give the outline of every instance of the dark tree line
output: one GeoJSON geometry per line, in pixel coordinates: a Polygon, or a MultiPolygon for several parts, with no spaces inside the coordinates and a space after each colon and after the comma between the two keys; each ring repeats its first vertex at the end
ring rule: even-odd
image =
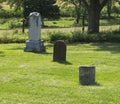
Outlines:
{"type": "Polygon", "coordinates": [[[68,2],[72,4],[73,6],[74,4],[75,14],[76,14],[75,17],[75,22],[78,23],[79,23],[80,16],[81,17],[83,18],[83,22],[84,24],[84,20],[85,14],[87,14],[88,22],[88,33],[98,33],[99,31],[99,25],[100,15],[102,10],[106,5],[108,17],[109,20],[111,17],[111,13],[113,5],[117,2],[120,4],[120,0],[58,0],[64,2],[68,2]]]}
{"type": "Polygon", "coordinates": [[[31,12],[39,12],[41,14],[42,20],[42,26],[44,26],[44,18],[53,19],[58,19],[60,16],[59,9],[57,5],[53,5],[56,3],[56,0],[24,0],[23,3],[23,16],[26,21],[27,19],[27,18],[31,12]]]}
{"type": "Polygon", "coordinates": [[[23,11],[23,27],[22,31],[24,32],[25,23],[26,23],[28,17],[31,12],[39,12],[41,14],[42,20],[42,24],[44,27],[44,18],[53,19],[58,19],[60,16],[59,8],[56,4],[55,6],[56,0],[0,0],[0,2],[7,2],[11,7],[14,6],[16,10],[21,9],[22,7],[23,11]]]}
{"type": "MultiPolygon", "coordinates": [[[[60,15],[59,11],[59,7],[57,5],[53,5],[56,3],[56,0],[24,0],[23,3],[23,16],[24,20],[27,20],[28,17],[31,12],[39,12],[41,14],[42,20],[42,26],[44,26],[44,18],[53,19],[59,19],[60,15]]],[[[24,25],[25,21],[23,21],[23,33],[24,31],[24,25]]]]}
{"type": "Polygon", "coordinates": [[[98,33],[99,31],[99,27],[100,13],[103,8],[107,3],[109,0],[78,0],[82,2],[83,2],[83,3],[86,8],[88,12],[88,33],[98,33]]]}
{"type": "MultiPolygon", "coordinates": [[[[25,22],[26,19],[27,21],[27,16],[28,18],[30,12],[37,12],[41,13],[42,19],[42,23],[44,26],[44,18],[55,19],[55,18],[59,18],[60,16],[59,8],[56,4],[56,1],[69,2],[74,5],[76,14],[76,23],[79,23],[79,19],[81,15],[81,14],[80,10],[83,9],[85,11],[87,11],[88,17],[88,33],[98,33],[99,31],[99,26],[100,14],[102,10],[105,6],[107,6],[108,18],[112,17],[111,16],[111,10],[112,2],[118,2],[120,5],[120,0],[0,0],[0,2],[4,2],[4,1],[8,2],[9,5],[17,7],[15,8],[17,9],[22,8],[23,10],[23,25],[25,22]]],[[[23,26],[23,33],[24,31],[24,24],[23,26]]],[[[82,14],[84,18],[84,13],[82,13],[82,14]]]]}

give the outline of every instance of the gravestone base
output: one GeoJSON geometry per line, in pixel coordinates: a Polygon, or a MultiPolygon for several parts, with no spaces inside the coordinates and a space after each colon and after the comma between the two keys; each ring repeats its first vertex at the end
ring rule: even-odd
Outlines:
{"type": "Polygon", "coordinates": [[[26,47],[25,45],[24,51],[29,52],[45,52],[45,49],[43,41],[39,40],[27,40],[26,43],[26,47]]]}

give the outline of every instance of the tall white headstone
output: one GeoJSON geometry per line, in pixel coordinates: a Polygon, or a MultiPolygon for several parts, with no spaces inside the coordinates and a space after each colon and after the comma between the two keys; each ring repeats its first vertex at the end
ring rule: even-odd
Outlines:
{"type": "Polygon", "coordinates": [[[24,49],[24,51],[30,51],[37,52],[41,52],[45,51],[45,48],[42,40],[41,39],[41,18],[40,13],[36,12],[32,12],[31,14],[30,12],[29,19],[29,29],[28,40],[26,41],[26,45],[24,49]]]}
{"type": "Polygon", "coordinates": [[[36,12],[32,12],[34,13],[30,13],[29,18],[29,40],[38,40],[42,37],[40,37],[41,33],[41,27],[40,23],[41,21],[40,14],[36,12]]]}

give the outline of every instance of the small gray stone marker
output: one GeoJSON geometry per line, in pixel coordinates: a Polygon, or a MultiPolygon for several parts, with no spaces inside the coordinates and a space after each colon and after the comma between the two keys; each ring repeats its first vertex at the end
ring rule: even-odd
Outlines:
{"type": "Polygon", "coordinates": [[[53,52],[54,50],[53,55],[53,61],[64,62],[66,61],[66,45],[64,41],[63,40],[59,40],[55,42],[57,43],[54,44],[54,49],[53,52]]]}
{"type": "Polygon", "coordinates": [[[91,85],[95,84],[95,66],[82,66],[80,67],[79,68],[79,83],[83,85],[91,85]]]}
{"type": "Polygon", "coordinates": [[[45,51],[45,48],[42,40],[41,39],[41,18],[40,13],[36,12],[32,12],[31,14],[30,12],[29,19],[29,29],[28,40],[26,41],[26,45],[24,49],[24,51],[33,52],[41,52],[45,51]]]}

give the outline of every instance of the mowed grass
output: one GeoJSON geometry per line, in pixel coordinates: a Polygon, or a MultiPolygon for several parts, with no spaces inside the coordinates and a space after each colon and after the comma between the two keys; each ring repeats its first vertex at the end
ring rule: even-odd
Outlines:
{"type": "Polygon", "coordinates": [[[0,44],[0,104],[119,104],[120,92],[120,43],[101,43],[77,44],[67,45],[67,62],[63,63],[53,62],[53,45],[46,43],[46,53],[41,53],[41,54],[29,52],[23,52],[23,48],[25,44],[0,44]],[[78,75],[78,70],[79,66],[83,66],[84,65],[96,66],[96,85],[87,86],[83,86],[79,84],[78,75]]]}

